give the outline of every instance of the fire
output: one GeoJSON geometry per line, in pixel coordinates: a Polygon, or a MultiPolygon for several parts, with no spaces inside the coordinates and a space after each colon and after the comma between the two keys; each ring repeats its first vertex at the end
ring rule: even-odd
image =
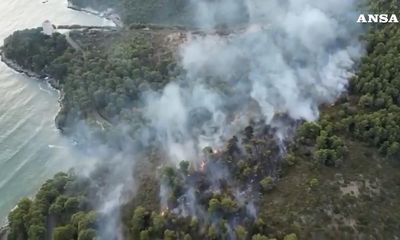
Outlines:
{"type": "Polygon", "coordinates": [[[221,149],[217,149],[217,148],[213,150],[214,155],[215,154],[219,154],[222,150],[221,149]]]}
{"type": "Polygon", "coordinates": [[[161,212],[161,216],[165,216],[168,211],[168,208],[164,209],[162,209],[161,212]]]}
{"type": "Polygon", "coordinates": [[[205,169],[206,165],[206,161],[204,160],[203,159],[200,165],[200,170],[203,172],[205,169]]]}

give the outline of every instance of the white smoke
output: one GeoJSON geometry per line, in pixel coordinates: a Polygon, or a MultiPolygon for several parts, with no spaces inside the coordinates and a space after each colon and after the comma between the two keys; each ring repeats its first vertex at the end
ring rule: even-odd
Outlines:
{"type": "MultiPolygon", "coordinates": [[[[166,154],[165,158],[176,164],[183,160],[188,160],[197,164],[203,157],[202,149],[207,146],[218,148],[224,145],[229,138],[248,125],[250,120],[263,121],[267,124],[273,124],[275,114],[285,113],[293,119],[315,120],[319,117],[318,108],[320,104],[333,102],[345,89],[354,64],[361,57],[362,47],[357,38],[359,30],[355,22],[354,1],[336,0],[317,1],[313,0],[222,0],[218,1],[204,0],[191,1],[197,10],[195,17],[197,26],[206,30],[207,34],[192,34],[180,48],[180,64],[184,72],[179,78],[169,84],[160,92],[148,92],[144,94],[145,107],[143,116],[149,121],[149,128],[143,130],[143,134],[156,133],[156,139],[166,154]],[[220,26],[228,26],[228,29],[217,30],[220,26]]],[[[122,186],[133,185],[132,172],[134,165],[134,159],[125,160],[126,156],[136,154],[130,149],[128,153],[111,159],[110,166],[112,173],[108,179],[110,188],[106,188],[99,210],[109,217],[108,226],[102,234],[107,237],[114,234],[113,229],[118,223],[118,206],[124,203],[122,186]]],[[[190,188],[185,197],[187,207],[181,211],[189,214],[203,211],[197,210],[194,190],[190,188]]],[[[163,206],[167,205],[168,187],[163,184],[160,192],[163,206]]],[[[253,202],[243,201],[250,215],[255,216],[255,208],[253,202]]]]}
{"type": "Polygon", "coordinates": [[[136,166],[137,148],[138,143],[135,141],[126,133],[128,128],[125,124],[118,125],[106,133],[107,142],[103,141],[104,136],[99,138],[96,130],[82,121],[74,126],[74,135],[78,141],[76,154],[81,162],[75,170],[80,175],[91,180],[87,187],[91,203],[98,213],[99,219],[99,226],[98,230],[100,239],[123,239],[121,225],[121,206],[129,201],[136,192],[136,183],[133,174],[136,166]]]}
{"type": "Polygon", "coordinates": [[[362,47],[358,39],[354,1],[332,1],[294,0],[278,1],[252,0],[242,1],[230,0],[212,1],[204,0],[193,3],[198,9],[195,17],[197,25],[209,31],[207,35],[189,35],[187,40],[180,48],[181,65],[185,73],[180,79],[169,84],[160,95],[149,94],[147,98],[146,116],[153,124],[158,134],[159,139],[168,153],[170,159],[176,162],[196,159],[204,146],[217,146],[230,137],[240,128],[246,126],[251,118],[263,118],[266,124],[270,124],[276,114],[285,113],[293,119],[315,120],[319,117],[318,106],[323,103],[333,102],[345,89],[355,62],[362,54],[362,47]],[[230,33],[218,34],[209,30],[220,25],[228,25],[230,33]],[[191,113],[201,110],[205,112],[206,117],[200,115],[200,120],[192,124],[191,113]]]}
{"type": "Polygon", "coordinates": [[[96,195],[98,204],[97,209],[101,217],[99,232],[103,240],[104,239],[123,239],[121,227],[121,206],[129,201],[136,191],[135,180],[133,174],[135,159],[131,158],[134,156],[134,152],[129,151],[129,152],[116,153],[112,157],[109,151],[106,158],[101,159],[101,164],[100,168],[107,172],[103,176],[99,176],[105,179],[97,179],[97,183],[103,181],[96,189],[98,191],[96,195]]]}

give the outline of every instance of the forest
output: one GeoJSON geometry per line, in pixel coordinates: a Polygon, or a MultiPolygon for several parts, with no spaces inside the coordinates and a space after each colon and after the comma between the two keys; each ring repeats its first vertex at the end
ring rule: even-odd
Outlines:
{"type": "MultiPolygon", "coordinates": [[[[65,133],[71,132],[71,126],[75,125],[78,120],[85,119],[96,125],[108,126],[124,120],[130,122],[132,129],[138,128],[135,124],[140,125],[140,114],[134,110],[140,106],[139,99],[141,92],[150,89],[161,89],[174,74],[175,66],[171,50],[163,45],[165,33],[161,32],[140,30],[130,31],[123,33],[118,33],[111,31],[92,31],[88,30],[84,32],[75,31],[70,33],[70,38],[79,43],[80,50],[73,49],[67,42],[65,36],[57,33],[52,36],[47,36],[41,33],[41,28],[29,30],[17,31],[5,40],[3,51],[5,57],[11,59],[24,68],[35,72],[44,77],[50,77],[56,79],[56,85],[63,91],[63,97],[61,101],[62,108],[57,117],[56,122],[57,126],[65,133]]],[[[165,30],[169,33],[175,30],[165,30]]]]}
{"type": "Polygon", "coordinates": [[[158,23],[174,25],[186,25],[190,11],[189,5],[188,1],[180,0],[169,0],[165,1],[153,0],[146,1],[134,0],[69,0],[73,5],[82,8],[94,8],[98,11],[105,11],[108,9],[112,9],[120,15],[124,23],[158,23]]]}
{"type": "MultiPolygon", "coordinates": [[[[185,239],[243,239],[247,240],[348,239],[397,239],[400,231],[400,161],[400,74],[398,66],[400,62],[400,29],[396,24],[370,25],[362,40],[366,46],[366,52],[357,67],[357,72],[349,81],[348,91],[332,105],[322,105],[320,119],[314,122],[289,122],[297,128],[293,139],[285,143],[286,155],[280,155],[274,128],[253,123],[242,129],[220,149],[204,148],[205,158],[198,169],[188,161],[181,161],[179,166],[166,165],[158,169],[162,156],[156,147],[144,150],[143,169],[136,168],[135,173],[139,182],[137,194],[120,209],[123,235],[127,239],[185,239]],[[213,178],[215,172],[230,172],[232,177],[213,178]],[[167,189],[165,198],[160,199],[158,189],[167,189]],[[195,212],[197,217],[192,217],[188,212],[195,212]]],[[[129,135],[133,136],[144,122],[140,110],[143,103],[139,101],[142,92],[150,89],[158,91],[180,73],[174,54],[175,43],[166,44],[163,39],[169,34],[185,34],[180,30],[169,28],[144,30],[127,27],[124,31],[74,31],[69,34],[82,49],[74,49],[68,44],[65,36],[60,34],[49,36],[42,35],[41,28],[16,32],[6,40],[3,49],[3,55],[27,69],[58,80],[63,94],[61,111],[57,117],[57,124],[66,134],[71,133],[77,121],[83,120],[104,132],[111,131],[121,120],[129,123],[129,135]]],[[[22,199],[15,210],[9,214],[10,240],[28,239],[81,240],[101,238],[102,215],[96,211],[96,192],[102,183],[102,171],[95,172],[89,177],[78,176],[73,171],[58,174],[44,184],[34,199],[22,199]]],[[[397,0],[370,2],[369,7],[372,12],[392,12],[400,14],[397,0]]],[[[75,4],[84,7],[101,1],[70,0],[75,4]]],[[[139,1],[125,1],[116,3],[134,7],[139,1]]],[[[134,17],[122,15],[126,22],[142,22],[134,17]]],[[[114,8],[113,2],[105,1],[101,6],[114,8]]],[[[148,6],[140,2],[142,8],[148,6]]],[[[152,4],[158,1],[147,1],[152,4]]]]}
{"type": "MultiPolygon", "coordinates": [[[[112,9],[112,11],[118,14],[126,25],[141,23],[152,24],[160,24],[170,26],[180,26],[193,27],[198,25],[193,17],[193,13],[200,7],[196,1],[178,0],[149,0],[145,1],[137,0],[67,0],[74,6],[80,8],[90,8],[102,12],[112,9]]],[[[234,16],[239,18],[238,24],[248,21],[248,16],[239,12],[234,13],[241,16],[234,16]]],[[[223,26],[229,24],[227,21],[225,21],[223,16],[217,16],[216,19],[219,25],[223,26]]],[[[244,2],[240,0],[233,0],[229,1],[240,5],[244,8],[244,2]]],[[[218,2],[212,1],[207,1],[210,2],[218,2]]],[[[217,8],[218,4],[215,5],[217,8]]]]}

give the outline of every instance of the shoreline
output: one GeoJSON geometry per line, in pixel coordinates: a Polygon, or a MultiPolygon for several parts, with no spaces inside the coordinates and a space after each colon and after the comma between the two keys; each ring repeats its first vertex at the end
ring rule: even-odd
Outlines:
{"type": "MultiPolygon", "coordinates": [[[[64,95],[62,90],[56,79],[46,76],[38,74],[30,70],[25,69],[13,61],[7,58],[2,50],[0,48],[0,60],[10,69],[31,79],[33,79],[39,82],[40,81],[45,82],[49,87],[53,91],[57,92],[58,96],[59,109],[56,115],[53,120],[55,121],[59,113],[63,109],[62,100],[64,95]]],[[[7,240],[9,232],[9,225],[7,217],[4,220],[4,224],[0,226],[0,240],[7,240]]],[[[19,206],[15,204],[15,207],[9,212],[11,212],[19,206]]],[[[56,124],[56,128],[62,132],[62,130],[56,124]]],[[[35,194],[29,199],[34,198],[35,194]]]]}
{"type": "MultiPolygon", "coordinates": [[[[7,58],[4,53],[1,46],[0,48],[0,59],[7,67],[16,72],[24,75],[37,81],[41,81],[46,83],[52,90],[56,91],[58,95],[58,99],[59,109],[53,120],[56,122],[56,119],[63,107],[62,101],[64,96],[64,93],[58,81],[55,79],[45,75],[41,75],[30,70],[25,69],[15,62],[7,58]]],[[[118,14],[110,12],[111,13],[103,13],[88,9],[78,7],[74,5],[68,1],[68,8],[73,9],[71,10],[79,11],[94,15],[112,21],[114,24],[114,26],[83,26],[89,28],[101,28],[105,29],[112,30],[116,28],[122,28],[123,24],[118,14]]],[[[4,220],[4,224],[0,225],[0,240],[7,240],[9,233],[9,224],[7,216],[4,220]]],[[[67,29],[73,29],[75,25],[66,25],[64,26],[58,26],[61,27],[56,29],[66,28],[67,29]]],[[[56,128],[62,133],[63,129],[56,125],[56,128]]],[[[16,205],[10,212],[19,206],[16,205]]]]}
{"type": "Polygon", "coordinates": [[[101,18],[109,20],[113,22],[115,26],[115,27],[122,28],[124,25],[120,17],[117,13],[115,13],[113,9],[111,9],[107,12],[100,12],[92,9],[80,7],[75,5],[68,0],[68,8],[73,10],[82,12],[97,16],[101,18]]]}
{"type": "Polygon", "coordinates": [[[30,70],[28,70],[22,67],[13,61],[7,58],[2,50],[1,52],[0,50],[0,55],[1,61],[7,65],[7,67],[30,78],[32,78],[37,80],[46,82],[53,90],[57,91],[60,96],[62,90],[57,80],[48,76],[44,75],[41,75],[30,70]]]}
{"type": "Polygon", "coordinates": [[[7,240],[7,239],[9,232],[9,225],[7,222],[5,225],[0,227],[0,240],[7,240]]]}
{"type": "MultiPolygon", "coordinates": [[[[57,79],[51,77],[45,74],[40,74],[24,68],[17,63],[10,59],[6,57],[1,46],[0,49],[0,61],[4,63],[7,67],[16,72],[25,75],[26,77],[34,79],[34,80],[46,83],[50,89],[56,91],[58,95],[57,101],[59,105],[59,109],[53,120],[56,124],[56,128],[62,133],[64,132],[64,129],[56,123],[60,112],[64,107],[62,103],[64,96],[64,92],[57,79]]],[[[94,15],[107,20],[110,20],[115,25],[107,26],[95,26],[73,25],[61,25],[55,26],[54,25],[55,29],[68,30],[77,30],[88,29],[86,30],[96,29],[106,31],[115,31],[123,27],[123,23],[120,19],[118,14],[114,13],[112,9],[110,9],[109,13],[104,12],[100,12],[93,10],[79,7],[74,5],[69,1],[67,7],[73,10],[82,12],[94,15]]]]}
{"type": "MultiPolygon", "coordinates": [[[[64,95],[64,93],[58,81],[58,80],[55,79],[51,77],[45,75],[41,75],[30,70],[28,70],[22,67],[15,62],[9,59],[5,56],[4,52],[0,50],[0,59],[7,67],[16,72],[24,75],[29,78],[33,79],[39,82],[45,82],[51,90],[57,92],[58,96],[58,97],[57,101],[59,105],[59,109],[53,120],[56,122],[57,117],[62,109],[63,109],[63,105],[62,102],[64,95]]],[[[62,132],[64,132],[62,128],[56,124],[56,128],[62,132]]],[[[0,240],[2,240],[1,237],[0,240]]]]}

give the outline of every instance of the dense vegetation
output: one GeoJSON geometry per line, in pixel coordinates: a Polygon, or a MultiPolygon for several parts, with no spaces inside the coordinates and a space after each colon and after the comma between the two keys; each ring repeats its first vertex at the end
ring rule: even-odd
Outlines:
{"type": "MultiPolygon", "coordinates": [[[[198,9],[197,1],[181,0],[148,0],[144,1],[140,0],[69,0],[75,7],[86,8],[88,7],[103,12],[111,9],[118,14],[126,25],[141,23],[149,24],[176,25],[189,27],[198,26],[198,22],[194,16],[198,9]]],[[[246,4],[240,0],[230,0],[230,3],[237,4],[243,10],[232,13],[237,22],[245,22],[248,18],[246,8],[246,4]]],[[[229,25],[230,21],[226,21],[225,17],[215,13],[214,19],[219,26],[229,25]]],[[[215,8],[219,7],[218,11],[225,11],[217,4],[212,7],[215,8]]],[[[215,1],[208,1],[209,4],[218,3],[215,1]]]]}
{"type": "Polygon", "coordinates": [[[71,32],[68,37],[80,47],[75,49],[68,44],[64,35],[58,34],[47,36],[41,33],[41,28],[30,30],[18,31],[6,39],[3,51],[5,57],[15,62],[24,68],[36,72],[43,76],[50,76],[57,80],[56,86],[63,90],[62,108],[57,117],[57,125],[63,130],[68,132],[68,128],[75,125],[79,120],[86,119],[105,127],[122,119],[132,124],[132,130],[135,124],[140,124],[140,116],[135,109],[140,104],[138,100],[142,91],[150,89],[160,89],[167,83],[174,71],[174,62],[171,50],[164,41],[167,35],[173,31],[157,32],[143,30],[127,31],[123,33],[94,31],[76,32],[71,32]]]}
{"type": "Polygon", "coordinates": [[[59,173],[53,179],[49,180],[41,187],[34,200],[24,199],[19,202],[17,208],[9,214],[10,231],[8,239],[13,240],[25,239],[36,240],[50,239],[59,240],[68,240],[73,239],[86,240],[93,239],[96,235],[96,213],[89,210],[91,209],[88,197],[89,191],[89,187],[87,180],[77,178],[71,174],[59,173]]]}
{"type": "MultiPolygon", "coordinates": [[[[356,76],[350,79],[349,92],[340,98],[334,106],[321,106],[321,118],[316,122],[304,122],[298,128],[295,138],[286,147],[287,154],[282,158],[273,135],[274,130],[264,126],[251,125],[244,129],[229,141],[223,149],[204,148],[205,159],[199,169],[184,160],[179,167],[166,166],[154,174],[162,157],[156,150],[143,161],[143,168],[138,167],[135,173],[139,181],[137,195],[121,209],[124,234],[128,239],[235,239],[268,240],[275,238],[287,240],[304,239],[395,239],[399,237],[400,227],[400,181],[399,160],[400,154],[400,74],[397,66],[400,61],[399,45],[400,29],[396,24],[374,25],[364,37],[367,53],[360,63],[356,76]],[[226,177],[213,179],[214,171],[231,173],[234,178],[226,177]],[[159,187],[165,190],[160,202],[158,194],[159,187]],[[192,209],[191,196],[198,201],[192,209]],[[195,212],[198,218],[190,217],[189,211],[195,212]]],[[[14,34],[8,39],[4,49],[6,56],[26,68],[58,79],[64,91],[63,110],[58,120],[62,126],[68,126],[68,119],[85,119],[101,121],[105,123],[116,123],[122,119],[127,120],[131,126],[140,122],[140,115],[136,112],[141,103],[136,101],[142,90],[162,88],[176,72],[171,49],[162,47],[165,32],[134,30],[125,33],[105,32],[71,32],[71,38],[78,42],[81,49],[73,49],[65,45],[65,38],[59,34],[49,37],[41,36],[36,29],[14,34]],[[40,56],[40,52],[50,50],[54,53],[39,61],[30,55],[40,56]],[[39,40],[46,43],[34,52],[25,51],[27,46],[37,46],[39,40]],[[22,45],[12,43],[27,42],[22,45]]],[[[9,216],[10,226],[10,239],[46,239],[51,233],[55,239],[93,239],[96,234],[97,220],[92,203],[90,185],[72,175],[60,174],[44,184],[34,200],[23,199],[9,216]]],[[[370,4],[374,12],[398,12],[395,1],[381,1],[370,4]]]]}
{"type": "Polygon", "coordinates": [[[41,33],[41,28],[33,29],[21,31],[17,31],[13,33],[13,37],[7,39],[4,43],[5,54],[9,58],[25,69],[33,71],[41,75],[45,75],[46,68],[52,61],[64,54],[64,53],[68,48],[68,44],[65,38],[62,34],[56,33],[51,37],[49,37],[41,33]]]}
{"type": "Polygon", "coordinates": [[[136,0],[69,0],[73,5],[84,8],[89,7],[99,11],[104,11],[110,8],[117,12],[125,23],[153,23],[172,24],[185,25],[192,19],[188,15],[191,10],[189,7],[189,1],[183,0],[166,0],[162,1],[158,0],[150,0],[146,1],[136,0]]]}

